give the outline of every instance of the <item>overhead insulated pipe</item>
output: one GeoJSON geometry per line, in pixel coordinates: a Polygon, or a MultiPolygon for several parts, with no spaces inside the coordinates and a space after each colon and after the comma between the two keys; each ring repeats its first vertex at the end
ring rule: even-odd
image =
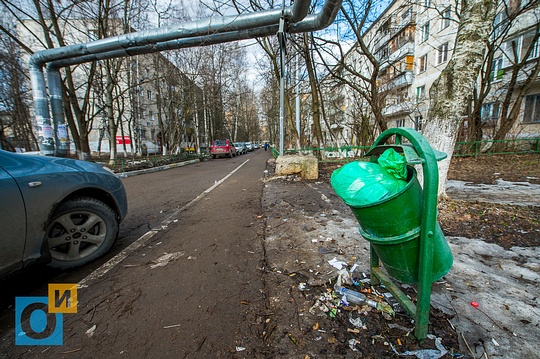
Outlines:
{"type": "MultiPolygon", "coordinates": [[[[63,60],[52,61],[51,65],[56,68],[64,67],[82,63],[114,58],[126,57],[190,47],[205,46],[222,43],[268,36],[275,35],[279,28],[279,24],[268,26],[263,26],[251,29],[191,37],[178,39],[139,46],[134,46],[98,54],[91,54],[63,60]]],[[[327,0],[319,13],[307,16],[304,20],[298,23],[289,25],[287,32],[292,33],[297,33],[321,30],[333,23],[341,6],[342,0],[327,0]]]]}
{"type": "Polygon", "coordinates": [[[34,97],[35,114],[38,125],[41,152],[46,155],[67,155],[67,144],[63,149],[61,131],[65,128],[62,107],[61,86],[58,69],[66,66],[110,58],[116,58],[196,46],[201,46],[267,36],[275,34],[279,27],[279,19],[284,15],[289,22],[298,21],[300,26],[292,32],[316,31],[326,27],[333,22],[343,0],[326,0],[320,12],[315,15],[308,15],[310,0],[297,0],[292,7],[287,7],[284,11],[272,10],[235,16],[220,17],[217,21],[210,19],[171,26],[154,30],[132,33],[83,44],[73,45],[36,52],[30,59],[30,72],[34,97]],[[53,110],[54,132],[51,124],[43,74],[43,65],[48,62],[47,70],[53,110]],[[55,153],[54,136],[58,137],[60,147],[55,153]]]}

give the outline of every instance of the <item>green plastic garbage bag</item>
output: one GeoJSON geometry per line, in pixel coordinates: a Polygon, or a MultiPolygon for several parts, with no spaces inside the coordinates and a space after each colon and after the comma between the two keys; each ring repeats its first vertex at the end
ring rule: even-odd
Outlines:
{"type": "Polygon", "coordinates": [[[369,162],[358,161],[349,163],[338,169],[333,172],[331,178],[331,184],[338,196],[342,198],[347,205],[355,207],[371,205],[392,195],[399,192],[406,187],[407,183],[405,180],[395,178],[382,167],[378,164],[369,162]]]}
{"type": "Polygon", "coordinates": [[[386,171],[397,179],[406,180],[407,178],[406,158],[398,153],[392,148],[388,148],[390,149],[385,150],[382,155],[378,158],[378,162],[386,171]]]}

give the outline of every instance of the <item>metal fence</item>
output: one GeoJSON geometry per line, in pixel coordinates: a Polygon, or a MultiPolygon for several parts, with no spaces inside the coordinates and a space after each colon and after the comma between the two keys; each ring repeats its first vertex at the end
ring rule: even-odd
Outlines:
{"type": "MultiPolygon", "coordinates": [[[[530,138],[504,140],[487,140],[468,142],[457,142],[455,146],[453,156],[456,157],[475,157],[483,155],[515,154],[534,153],[540,153],[540,137],[530,138]]],[[[285,154],[293,154],[297,153],[306,154],[312,154],[318,156],[323,161],[327,162],[338,161],[340,162],[361,159],[366,152],[370,149],[370,146],[343,146],[341,147],[309,148],[305,148],[298,150],[285,150],[285,154]]],[[[272,146],[272,153],[275,158],[279,157],[279,152],[272,146]]]]}
{"type": "Polygon", "coordinates": [[[529,138],[505,140],[486,140],[470,142],[456,142],[453,157],[475,157],[483,155],[513,154],[536,153],[540,153],[540,137],[535,138],[529,138]]]}

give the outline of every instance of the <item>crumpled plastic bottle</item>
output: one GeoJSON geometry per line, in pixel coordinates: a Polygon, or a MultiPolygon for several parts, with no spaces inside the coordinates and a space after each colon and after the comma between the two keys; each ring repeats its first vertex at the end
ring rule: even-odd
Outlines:
{"type": "Polygon", "coordinates": [[[388,303],[375,301],[367,298],[364,294],[341,286],[335,286],[334,289],[337,295],[339,295],[343,304],[347,305],[354,304],[366,304],[380,311],[388,314],[394,316],[395,314],[394,310],[388,303]]]}

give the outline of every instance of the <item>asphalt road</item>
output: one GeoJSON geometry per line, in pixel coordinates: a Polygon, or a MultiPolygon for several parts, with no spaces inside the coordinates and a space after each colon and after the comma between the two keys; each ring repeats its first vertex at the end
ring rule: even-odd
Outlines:
{"type": "Polygon", "coordinates": [[[121,227],[119,240],[106,257],[90,265],[65,273],[39,269],[16,277],[2,284],[0,327],[0,358],[37,357],[53,357],[69,354],[84,358],[123,356],[129,358],[160,357],[189,358],[242,356],[248,353],[242,349],[249,347],[250,357],[264,352],[259,336],[264,325],[265,302],[261,268],[264,257],[263,249],[264,219],[261,214],[262,177],[270,152],[258,150],[232,159],[218,159],[159,172],[125,178],[124,182],[128,194],[129,214],[121,227]],[[48,283],[81,283],[78,293],[78,313],[63,315],[63,346],[15,346],[13,303],[15,296],[46,296],[48,283]]]}

